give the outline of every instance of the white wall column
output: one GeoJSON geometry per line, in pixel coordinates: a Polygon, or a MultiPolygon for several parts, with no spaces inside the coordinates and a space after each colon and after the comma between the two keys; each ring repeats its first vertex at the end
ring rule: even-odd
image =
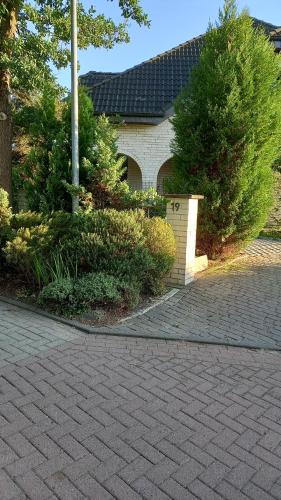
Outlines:
{"type": "Polygon", "coordinates": [[[176,257],[174,265],[168,280],[170,284],[183,286],[194,280],[194,275],[198,270],[202,270],[207,267],[207,256],[196,258],[196,237],[197,225],[198,201],[204,198],[202,195],[166,195],[169,201],[167,205],[167,220],[173,228],[176,242],[176,257]]]}

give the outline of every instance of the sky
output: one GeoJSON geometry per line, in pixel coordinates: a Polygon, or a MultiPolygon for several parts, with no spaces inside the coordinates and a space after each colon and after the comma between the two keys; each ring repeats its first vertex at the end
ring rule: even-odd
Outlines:
{"type": "MultiPolygon", "coordinates": [[[[90,71],[105,71],[118,72],[129,68],[176,46],[188,40],[205,32],[209,22],[217,20],[218,10],[223,4],[223,0],[141,0],[141,4],[148,15],[151,22],[150,28],[140,27],[133,22],[129,24],[130,43],[115,46],[112,50],[90,48],[79,52],[79,74],[84,74],[90,71]]],[[[238,0],[239,9],[247,7],[253,17],[281,26],[281,0],[238,0]]],[[[82,1],[86,7],[93,4],[103,12],[111,16],[116,20],[120,19],[117,0],[110,2],[106,0],[82,1]]],[[[58,81],[65,87],[70,87],[70,68],[57,72],[58,81]]]]}

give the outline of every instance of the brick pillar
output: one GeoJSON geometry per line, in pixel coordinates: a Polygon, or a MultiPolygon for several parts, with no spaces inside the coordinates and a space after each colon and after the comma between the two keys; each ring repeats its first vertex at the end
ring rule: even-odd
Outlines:
{"type": "Polygon", "coordinates": [[[197,215],[198,211],[198,200],[205,198],[200,195],[164,195],[169,201],[167,205],[167,220],[173,228],[176,241],[176,260],[168,280],[170,284],[179,285],[185,285],[193,280],[196,269],[196,258],[195,254],[196,246],[197,215]]]}

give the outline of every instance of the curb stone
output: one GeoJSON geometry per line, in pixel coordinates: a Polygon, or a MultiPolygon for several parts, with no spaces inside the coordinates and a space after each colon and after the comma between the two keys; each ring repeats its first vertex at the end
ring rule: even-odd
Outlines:
{"type": "MultiPolygon", "coordinates": [[[[11,299],[6,297],[0,296],[0,301],[18,307],[22,309],[47,318],[70,327],[86,334],[93,335],[107,335],[115,337],[135,338],[150,339],[166,341],[175,341],[185,343],[225,346],[228,347],[236,347],[246,349],[253,351],[277,351],[281,352],[281,347],[275,346],[254,346],[245,342],[225,342],[217,340],[211,340],[207,338],[195,338],[189,337],[188,339],[180,337],[161,334],[155,334],[147,335],[140,331],[136,330],[133,332],[128,333],[124,327],[123,331],[108,327],[92,327],[83,324],[77,321],[66,319],[47,312],[35,306],[29,305],[15,299],[11,299]]],[[[119,323],[121,327],[123,326],[119,323]]]]}

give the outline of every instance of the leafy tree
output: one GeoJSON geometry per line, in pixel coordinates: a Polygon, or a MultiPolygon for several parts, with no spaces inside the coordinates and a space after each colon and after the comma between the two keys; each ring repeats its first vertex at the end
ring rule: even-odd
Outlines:
{"type": "Polygon", "coordinates": [[[173,121],[175,136],[173,147],[175,158],[175,170],[173,184],[170,189],[184,193],[197,193],[205,195],[205,200],[200,204],[198,231],[198,246],[212,257],[231,252],[245,242],[258,235],[266,220],[272,204],[272,193],[273,183],[272,166],[280,153],[281,135],[281,99],[280,56],[275,54],[272,46],[262,29],[254,29],[252,20],[245,10],[238,16],[235,0],[226,0],[223,10],[219,14],[219,22],[214,26],[210,26],[204,41],[204,45],[199,63],[193,72],[189,83],[176,103],[173,121]]]}
{"type": "MultiPolygon", "coordinates": [[[[2,0],[0,4],[0,185],[11,193],[12,122],[11,115],[11,95],[28,93],[35,89],[43,89],[46,82],[53,81],[50,65],[54,64],[56,68],[66,67],[70,60],[69,44],[71,31],[70,0],[2,0]]],[[[90,46],[111,48],[115,43],[128,42],[128,20],[132,19],[138,23],[148,25],[148,20],[141,7],[139,0],[117,0],[123,21],[116,24],[113,19],[97,12],[93,4],[87,10],[81,1],[78,4],[78,23],[79,27],[78,42],[80,48],[85,49],[90,46]]]]}
{"type": "MultiPolygon", "coordinates": [[[[46,212],[62,209],[70,210],[71,206],[71,199],[68,191],[71,180],[71,102],[69,98],[63,101],[59,99],[52,87],[42,93],[31,105],[20,108],[15,117],[16,126],[23,132],[18,137],[24,136],[28,142],[27,154],[15,168],[16,185],[25,191],[30,209],[46,212]]],[[[117,149],[117,133],[116,129],[105,116],[95,117],[92,102],[86,91],[80,87],[79,96],[79,144],[80,184],[91,205],[100,206],[104,204],[109,204],[113,192],[122,178],[124,158],[118,158],[117,149]]]]}

